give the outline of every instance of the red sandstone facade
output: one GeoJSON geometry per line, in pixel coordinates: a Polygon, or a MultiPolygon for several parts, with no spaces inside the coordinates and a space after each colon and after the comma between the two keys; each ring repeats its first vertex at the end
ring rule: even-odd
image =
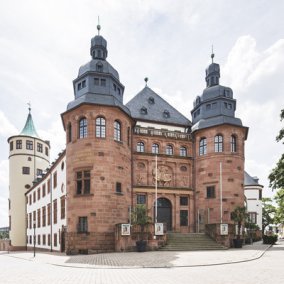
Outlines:
{"type": "MultiPolygon", "coordinates": [[[[212,62],[206,72],[207,87],[201,97],[197,97],[192,112],[193,124],[186,118],[160,97],[147,86],[127,104],[123,104],[123,97],[124,86],[120,83],[118,73],[106,60],[107,52],[105,39],[98,35],[92,39],[91,53],[93,60],[80,68],[78,78],[74,80],[75,100],[68,104],[67,111],[61,115],[66,133],[67,221],[66,247],[67,253],[86,252],[113,251],[117,240],[117,224],[129,223],[132,208],[138,204],[145,204],[149,216],[155,221],[155,207],[157,203],[157,222],[163,222],[168,231],[187,233],[206,232],[218,239],[220,223],[233,224],[229,215],[237,205],[244,205],[244,146],[248,130],[234,115],[236,105],[231,88],[219,86],[219,65],[212,62]],[[156,178],[158,186],[156,203],[155,190],[156,178]]],[[[220,241],[229,245],[229,238],[220,241]]]]}

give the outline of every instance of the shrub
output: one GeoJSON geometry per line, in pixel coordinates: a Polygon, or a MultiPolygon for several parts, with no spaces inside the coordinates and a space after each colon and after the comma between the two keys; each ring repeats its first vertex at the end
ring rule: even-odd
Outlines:
{"type": "Polygon", "coordinates": [[[270,244],[274,245],[277,241],[278,240],[278,236],[277,235],[273,235],[269,236],[265,235],[263,237],[263,244],[270,244]]]}

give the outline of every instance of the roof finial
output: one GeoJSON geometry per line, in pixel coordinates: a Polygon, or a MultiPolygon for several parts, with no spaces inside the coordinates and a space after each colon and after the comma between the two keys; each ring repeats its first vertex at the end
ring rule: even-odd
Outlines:
{"type": "Polygon", "coordinates": [[[215,55],[214,56],[213,50],[213,46],[212,44],[211,56],[212,62],[213,64],[213,59],[215,55]]]}
{"type": "Polygon", "coordinates": [[[148,78],[149,77],[145,77],[144,80],[146,84],[145,86],[147,86],[148,78]]]}
{"type": "Polygon", "coordinates": [[[27,103],[29,107],[28,110],[29,108],[29,113],[31,113],[31,103],[29,102],[27,103]]]}
{"type": "Polygon", "coordinates": [[[100,31],[101,27],[99,23],[99,15],[98,18],[98,26],[97,24],[98,35],[100,35],[100,31]]]}

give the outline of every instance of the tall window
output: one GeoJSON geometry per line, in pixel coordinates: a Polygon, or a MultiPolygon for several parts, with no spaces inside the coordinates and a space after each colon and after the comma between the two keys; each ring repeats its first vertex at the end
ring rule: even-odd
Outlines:
{"type": "Polygon", "coordinates": [[[57,187],[57,173],[56,171],[53,175],[53,189],[57,187]]]}
{"type": "Polygon", "coordinates": [[[236,152],[237,148],[236,141],[236,136],[234,135],[231,136],[231,142],[230,140],[231,144],[230,142],[231,146],[231,152],[236,152]]]}
{"type": "Polygon", "coordinates": [[[51,206],[50,202],[47,206],[47,225],[50,225],[51,217],[50,219],[51,215],[51,206]]]}
{"type": "Polygon", "coordinates": [[[16,140],[16,149],[22,149],[22,140],[16,140]]]}
{"type": "Polygon", "coordinates": [[[116,182],[116,193],[122,193],[122,184],[120,182],[116,182]]]}
{"type": "Polygon", "coordinates": [[[86,138],[88,133],[87,132],[87,119],[85,118],[81,118],[79,122],[79,138],[86,138]]]}
{"type": "Polygon", "coordinates": [[[65,217],[65,197],[63,197],[65,196],[61,197],[60,201],[61,203],[61,219],[64,219],[65,217]]]}
{"type": "Polygon", "coordinates": [[[37,226],[38,228],[41,227],[41,209],[38,209],[37,212],[37,226]]]}
{"type": "Polygon", "coordinates": [[[222,152],[223,150],[223,137],[222,135],[219,135],[215,136],[214,140],[215,152],[222,152]]]}
{"type": "Polygon", "coordinates": [[[159,145],[155,143],[152,145],[152,153],[154,154],[158,154],[159,152],[159,145]]]}
{"type": "Polygon", "coordinates": [[[173,146],[172,146],[168,144],[166,147],[166,155],[173,155],[173,146]]]}
{"type": "Polygon", "coordinates": [[[87,232],[88,232],[88,221],[87,217],[79,217],[78,228],[78,232],[82,233],[87,232]]]}
{"type": "Polygon", "coordinates": [[[200,156],[208,154],[207,153],[207,142],[206,138],[201,138],[200,142],[199,143],[199,154],[200,156]]]}
{"type": "Polygon", "coordinates": [[[57,200],[56,198],[53,202],[53,220],[54,224],[57,224],[57,200]]]}
{"type": "Polygon", "coordinates": [[[144,194],[138,194],[137,197],[137,204],[146,204],[146,195],[144,194]]]}
{"type": "Polygon", "coordinates": [[[256,224],[257,222],[257,213],[255,212],[248,212],[249,216],[249,219],[251,223],[256,224]]]}
{"type": "Polygon", "coordinates": [[[90,171],[81,171],[76,173],[76,176],[77,190],[76,189],[77,194],[90,194],[90,171]]]}
{"type": "Polygon", "coordinates": [[[43,144],[41,143],[37,143],[37,151],[41,153],[43,152],[43,144]]]}
{"type": "Polygon", "coordinates": [[[14,147],[12,146],[14,145],[12,140],[10,143],[10,151],[12,151],[14,147]]]}
{"type": "Polygon", "coordinates": [[[33,141],[30,140],[26,140],[26,149],[29,150],[33,150],[33,141]]]}
{"type": "Polygon", "coordinates": [[[144,152],[145,150],[144,143],[142,142],[138,142],[137,145],[137,152],[144,152]]]}
{"type": "Polygon", "coordinates": [[[48,156],[49,155],[49,151],[48,147],[45,147],[45,155],[48,156]]]}
{"type": "Polygon", "coordinates": [[[46,207],[44,207],[46,206],[42,207],[42,226],[45,227],[46,225],[46,207]]]}
{"type": "Polygon", "coordinates": [[[98,117],[96,120],[96,137],[103,138],[107,137],[106,136],[106,123],[104,118],[102,117],[98,117]]]}
{"type": "Polygon", "coordinates": [[[215,198],[215,186],[208,186],[206,189],[206,198],[215,198]]]}
{"type": "Polygon", "coordinates": [[[69,123],[67,129],[67,136],[68,138],[67,139],[68,143],[72,141],[72,127],[71,123],[69,123]]]}
{"type": "Polygon", "coordinates": [[[187,155],[187,151],[186,147],[182,147],[184,146],[180,147],[180,156],[186,157],[187,155]]]}
{"type": "Polygon", "coordinates": [[[121,141],[121,126],[120,122],[116,121],[114,123],[114,140],[119,141],[121,141]]]}
{"type": "Polygon", "coordinates": [[[46,186],[47,185],[43,184],[42,189],[42,196],[44,197],[46,194],[46,186]]]}
{"type": "Polygon", "coordinates": [[[188,210],[180,210],[180,226],[188,226],[188,210]]]}

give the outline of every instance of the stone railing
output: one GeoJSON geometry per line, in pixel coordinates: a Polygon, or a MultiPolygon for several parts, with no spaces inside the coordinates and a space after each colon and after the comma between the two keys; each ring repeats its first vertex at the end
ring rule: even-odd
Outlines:
{"type": "Polygon", "coordinates": [[[134,133],[139,135],[156,136],[160,136],[168,138],[184,140],[191,140],[191,135],[187,133],[178,132],[174,131],[170,131],[161,129],[155,129],[149,128],[135,127],[134,129],[134,133]]]}

